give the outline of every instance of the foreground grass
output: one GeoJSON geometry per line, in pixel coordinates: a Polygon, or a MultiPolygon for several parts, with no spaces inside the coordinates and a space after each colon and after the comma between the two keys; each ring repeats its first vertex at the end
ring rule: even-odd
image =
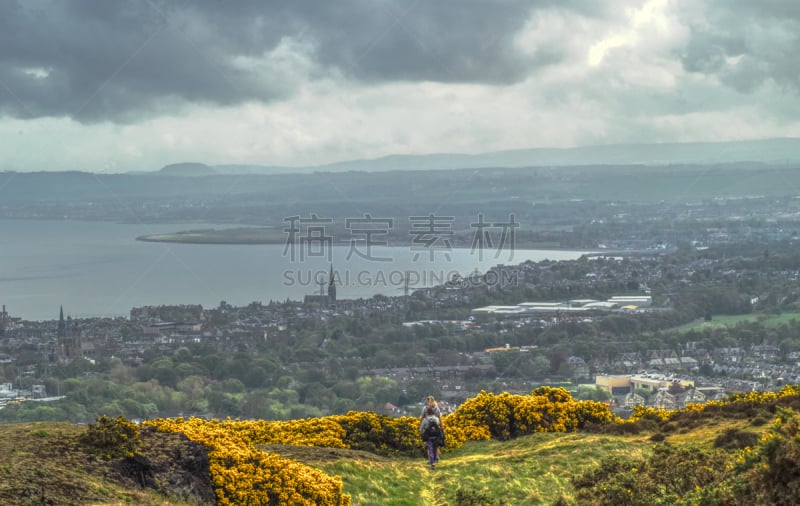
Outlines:
{"type": "Polygon", "coordinates": [[[436,506],[457,505],[459,496],[465,505],[550,505],[562,497],[569,499],[574,497],[572,478],[598,466],[601,460],[612,455],[643,459],[649,457],[657,440],[675,444],[712,448],[717,437],[724,432],[733,429],[762,433],[768,425],[753,424],[752,420],[719,417],[688,427],[678,424],[668,424],[655,432],[645,431],[635,435],[617,435],[582,433],[541,433],[506,441],[469,442],[457,450],[445,453],[434,471],[429,469],[422,453],[418,458],[388,458],[351,450],[273,445],[262,448],[318,468],[329,474],[342,477],[345,492],[351,495],[353,505],[436,506]]]}
{"type": "Polygon", "coordinates": [[[417,458],[385,458],[359,452],[304,447],[272,446],[266,449],[319,468],[328,474],[342,476],[345,492],[351,495],[353,506],[378,504],[399,506],[434,505],[455,505],[458,495],[479,500],[479,504],[506,505],[520,505],[550,504],[563,495],[572,496],[571,476],[595,467],[604,456],[616,454],[636,457],[648,454],[652,445],[648,435],[618,436],[577,433],[541,433],[504,442],[495,441],[471,442],[452,452],[445,452],[435,470],[430,470],[422,454],[417,458]]]}
{"type": "Polygon", "coordinates": [[[765,430],[765,424],[770,420],[764,419],[763,423],[753,424],[752,420],[736,420],[720,418],[713,421],[713,422],[690,428],[682,427],[677,427],[665,436],[665,440],[677,445],[688,445],[709,449],[713,448],[715,439],[721,434],[729,430],[740,430],[762,434],[765,430]]]}
{"type": "Polygon", "coordinates": [[[447,462],[436,477],[441,486],[441,497],[445,498],[444,504],[455,504],[456,494],[459,489],[471,495],[489,499],[492,504],[550,504],[563,495],[568,496],[572,495],[571,477],[597,465],[604,456],[616,454],[632,456],[640,456],[648,452],[651,445],[644,436],[628,437],[570,433],[543,433],[524,437],[508,442],[491,441],[469,444],[447,456],[447,462]]]}

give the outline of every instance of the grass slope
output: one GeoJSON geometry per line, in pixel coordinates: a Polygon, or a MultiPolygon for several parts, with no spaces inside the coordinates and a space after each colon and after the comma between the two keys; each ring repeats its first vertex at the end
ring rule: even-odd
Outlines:
{"type": "MultiPolygon", "coordinates": [[[[766,423],[755,424],[752,417],[715,416],[674,422],[634,434],[558,433],[539,433],[507,441],[468,442],[457,450],[444,453],[436,470],[430,470],[422,454],[417,458],[389,458],[362,451],[282,445],[267,445],[260,448],[320,469],[328,474],[342,477],[345,492],[351,495],[353,505],[452,505],[550,505],[560,498],[573,498],[575,493],[570,479],[596,467],[605,456],[648,457],[657,439],[677,444],[710,447],[718,436],[731,429],[745,430],[759,434],[769,429],[766,423]]],[[[203,503],[197,500],[187,502],[139,487],[135,482],[120,475],[113,462],[87,454],[77,443],[77,438],[86,430],[85,426],[57,423],[24,423],[0,426],[0,504],[30,505],[59,504],[103,504],[184,505],[203,503]]],[[[166,446],[170,441],[160,439],[151,441],[149,448],[166,446]]],[[[163,437],[149,433],[146,437],[163,437]]]]}
{"type": "MultiPolygon", "coordinates": [[[[362,452],[276,445],[264,448],[320,469],[329,474],[341,476],[344,483],[344,491],[352,496],[352,505],[434,506],[457,505],[459,494],[464,504],[519,505],[549,505],[561,497],[572,497],[574,492],[570,479],[596,466],[605,456],[614,455],[637,457],[648,456],[654,444],[651,431],[634,435],[608,435],[585,433],[540,433],[503,442],[497,441],[471,442],[452,452],[446,452],[435,470],[428,469],[426,460],[421,454],[418,459],[400,458],[389,459],[362,452]]],[[[665,439],[676,444],[711,446],[715,438],[728,429],[747,427],[749,421],[720,419],[708,424],[683,430],[678,427],[665,439]]]]}

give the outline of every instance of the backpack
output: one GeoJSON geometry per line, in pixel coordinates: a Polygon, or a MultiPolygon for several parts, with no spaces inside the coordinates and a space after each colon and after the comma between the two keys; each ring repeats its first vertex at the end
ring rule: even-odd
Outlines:
{"type": "Polygon", "coordinates": [[[425,441],[428,441],[432,439],[436,441],[437,445],[443,446],[444,442],[444,437],[443,432],[437,424],[432,423],[427,426],[421,438],[425,441]]]}

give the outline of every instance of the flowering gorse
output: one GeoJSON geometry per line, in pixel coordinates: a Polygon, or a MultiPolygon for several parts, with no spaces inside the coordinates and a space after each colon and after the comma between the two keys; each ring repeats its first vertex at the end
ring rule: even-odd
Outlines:
{"type": "MultiPolygon", "coordinates": [[[[254,445],[262,443],[277,442],[268,436],[270,422],[257,421],[185,419],[154,419],[144,423],[166,432],[181,432],[191,439],[205,445],[209,452],[211,480],[217,496],[218,504],[231,506],[243,504],[258,505],[284,504],[297,505],[349,505],[350,497],[342,492],[343,486],[340,478],[329,476],[318,470],[258,449],[254,445]]],[[[336,438],[328,438],[318,424],[308,424],[318,430],[311,437],[304,439],[305,443],[314,440],[329,443],[335,442],[336,438]]]]}
{"type": "Polygon", "coordinates": [[[584,427],[588,424],[602,424],[615,422],[619,419],[611,413],[608,405],[594,401],[576,401],[566,389],[560,388],[541,387],[532,391],[530,395],[520,395],[507,393],[497,394],[488,393],[483,391],[463,404],[451,415],[444,420],[449,435],[455,429],[457,437],[449,439],[460,443],[468,440],[493,439],[504,440],[538,432],[562,432],[575,431],[584,427]]]}
{"type": "MultiPolygon", "coordinates": [[[[363,450],[387,456],[423,456],[424,447],[418,432],[419,419],[410,417],[394,418],[369,412],[348,412],[348,414],[288,421],[243,420],[161,419],[143,422],[163,431],[183,433],[208,447],[211,467],[211,477],[220,505],[254,504],[349,505],[350,497],[344,493],[341,479],[261,449],[259,445],[279,444],[363,450]]],[[[504,440],[540,432],[574,432],[591,425],[635,422],[644,418],[665,423],[678,413],[700,413],[706,410],[763,404],[800,395],[797,386],[786,386],[779,392],[753,392],[734,395],[725,400],[690,405],[684,410],[670,411],[637,406],[629,420],[625,422],[612,414],[607,404],[594,401],[578,401],[564,388],[539,387],[527,395],[482,392],[466,401],[453,413],[442,418],[447,439],[446,450],[457,449],[466,442],[493,439],[504,440]]],[[[740,466],[761,458],[746,448],[736,463],[740,466]]]]}

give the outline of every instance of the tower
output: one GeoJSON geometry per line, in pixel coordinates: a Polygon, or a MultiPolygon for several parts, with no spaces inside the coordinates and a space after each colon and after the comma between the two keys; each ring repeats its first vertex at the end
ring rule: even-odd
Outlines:
{"type": "Polygon", "coordinates": [[[330,270],[328,288],[327,292],[329,304],[333,305],[336,301],[336,289],[334,271],[331,264],[330,270]]]}
{"type": "Polygon", "coordinates": [[[335,273],[331,264],[329,278],[326,291],[326,283],[324,279],[316,278],[319,284],[319,294],[307,295],[304,298],[304,304],[313,304],[318,305],[322,308],[329,308],[336,305],[336,288],[335,273]]]}
{"type": "Polygon", "coordinates": [[[8,314],[6,310],[6,306],[4,304],[2,307],[2,311],[0,311],[0,335],[4,335],[6,330],[8,326],[9,320],[8,314]]]}
{"type": "Polygon", "coordinates": [[[57,336],[60,342],[62,340],[66,337],[66,328],[63,309],[63,304],[60,308],[60,313],[58,326],[57,331],[57,336]]]}
{"type": "Polygon", "coordinates": [[[73,322],[69,317],[65,320],[62,306],[60,310],[59,320],[57,332],[57,358],[60,363],[69,363],[82,356],[81,332],[77,322],[73,322]]]}

